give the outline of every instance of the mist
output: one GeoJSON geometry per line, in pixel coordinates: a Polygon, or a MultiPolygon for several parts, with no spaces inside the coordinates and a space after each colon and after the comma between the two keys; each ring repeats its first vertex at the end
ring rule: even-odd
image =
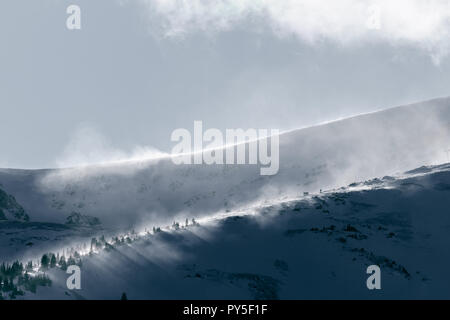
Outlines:
{"type": "Polygon", "coordinates": [[[282,132],[354,115],[447,95],[450,78],[450,63],[447,57],[448,29],[448,11],[442,1],[389,2],[378,1],[370,2],[381,7],[380,29],[367,29],[366,18],[372,14],[367,6],[357,1],[344,1],[340,10],[322,1],[284,1],[280,3],[265,1],[220,1],[216,2],[190,1],[191,6],[173,1],[78,1],[82,11],[82,30],[71,32],[65,27],[66,7],[63,1],[7,1],[0,3],[0,34],[7,49],[0,52],[0,110],[4,121],[0,127],[0,167],[34,169],[83,165],[126,158],[140,158],[147,150],[168,153],[171,147],[170,134],[177,128],[190,127],[194,120],[202,120],[209,128],[279,128],[282,132]],[[101,155],[75,141],[81,128],[87,124],[94,130],[92,143],[83,138],[83,144],[90,144],[101,151],[101,155]],[[83,149],[84,156],[72,155],[71,147],[83,149]],[[32,19],[25,17],[22,4],[26,2],[32,19]],[[307,19],[316,14],[320,19],[307,19]],[[298,14],[300,19],[291,18],[298,14]]]}
{"type": "Polygon", "coordinates": [[[260,176],[258,165],[175,165],[170,158],[88,166],[77,168],[59,169],[33,172],[21,186],[8,184],[8,179],[3,178],[5,187],[12,192],[30,183],[30,191],[37,188],[40,195],[39,199],[17,191],[18,201],[29,207],[32,215],[62,222],[72,212],[98,217],[104,226],[111,227],[130,228],[145,224],[146,226],[171,224],[175,220],[196,219],[278,201],[285,198],[302,196],[304,192],[313,193],[345,186],[351,183],[389,175],[400,175],[407,170],[426,165],[432,165],[446,162],[450,135],[448,124],[450,120],[449,99],[443,98],[354,117],[325,124],[280,134],[280,170],[275,176],[260,176]]]}

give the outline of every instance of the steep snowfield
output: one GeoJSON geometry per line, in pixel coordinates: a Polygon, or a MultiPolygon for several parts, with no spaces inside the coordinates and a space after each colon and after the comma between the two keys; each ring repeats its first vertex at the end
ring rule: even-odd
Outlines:
{"type": "Polygon", "coordinates": [[[433,167],[423,167],[394,178],[389,176],[352,184],[346,187],[250,209],[202,220],[201,225],[137,236],[133,242],[113,246],[82,259],[82,290],[67,290],[65,283],[68,276],[58,268],[48,271],[53,281],[52,287],[39,288],[36,294],[26,294],[24,298],[99,299],[119,299],[123,291],[132,299],[173,299],[188,298],[211,299],[243,298],[260,299],[326,299],[330,298],[383,299],[450,298],[448,271],[450,267],[450,215],[448,209],[450,202],[450,164],[433,167]],[[381,290],[369,291],[366,286],[366,267],[373,264],[381,266],[381,290]]]}
{"type": "Polygon", "coordinates": [[[353,181],[400,172],[423,165],[447,162],[446,150],[450,148],[450,97],[412,105],[399,107],[282,134],[280,138],[280,168],[278,174],[273,176],[260,176],[258,165],[174,165],[170,159],[153,160],[69,169],[49,170],[0,170],[0,187],[18,200],[33,221],[64,223],[69,215],[76,213],[99,218],[103,226],[109,228],[122,227],[128,229],[141,223],[170,223],[174,218],[197,217],[223,210],[230,210],[280,196],[294,196],[305,191],[311,192],[347,184],[353,181]]]}
{"type": "Polygon", "coordinates": [[[52,288],[39,288],[37,295],[27,293],[25,298],[118,298],[124,290],[130,298],[246,298],[364,298],[449,297],[445,287],[449,282],[444,273],[450,262],[447,246],[450,227],[448,212],[449,170],[447,166],[421,167],[447,162],[446,151],[450,149],[450,97],[386,110],[285,133],[280,136],[280,169],[276,176],[261,176],[258,165],[176,165],[168,158],[65,169],[25,170],[0,169],[0,186],[4,216],[0,222],[0,261],[38,259],[45,252],[59,252],[63,249],[90,243],[91,238],[104,234],[108,239],[126,231],[170,225],[174,220],[197,219],[201,225],[149,235],[131,243],[118,245],[106,252],[83,258],[83,290],[66,292],[64,272],[58,269],[48,271],[54,281],[52,288]],[[367,291],[365,267],[370,264],[381,264],[383,272],[383,290],[378,292],[367,291]],[[404,174],[409,168],[420,168],[404,174]],[[25,214],[14,218],[14,213],[25,214]]]}

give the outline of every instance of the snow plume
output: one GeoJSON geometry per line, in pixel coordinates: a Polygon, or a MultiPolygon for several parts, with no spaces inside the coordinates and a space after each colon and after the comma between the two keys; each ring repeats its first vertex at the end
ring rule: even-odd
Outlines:
{"type": "MultiPolygon", "coordinates": [[[[280,135],[280,171],[274,176],[261,176],[257,166],[241,165],[175,165],[169,157],[150,161],[136,161],[63,169],[38,171],[33,174],[38,184],[32,190],[39,190],[39,198],[46,202],[40,207],[33,203],[34,212],[41,209],[41,216],[50,212],[56,217],[66,217],[74,211],[81,214],[99,218],[104,227],[132,228],[138,226],[166,225],[176,221],[183,221],[187,218],[199,220],[215,213],[228,213],[236,211],[248,213],[251,208],[262,204],[271,205],[287,198],[297,198],[306,192],[310,194],[347,185],[353,182],[397,174],[423,165],[438,164],[446,161],[450,138],[450,98],[443,98],[358,116],[286,133],[280,135]]],[[[99,150],[111,150],[107,143],[92,143],[99,150]]],[[[78,142],[84,139],[74,139],[74,151],[78,142]]],[[[110,151],[111,158],[116,153],[110,151]]]]}
{"type": "Polygon", "coordinates": [[[280,36],[292,35],[302,41],[311,44],[327,40],[346,46],[368,41],[382,41],[394,45],[410,45],[424,50],[429,53],[436,64],[440,62],[441,58],[447,55],[450,49],[450,3],[446,0],[398,0],[394,1],[384,0],[342,0],[338,1],[320,0],[219,0],[215,1],[203,0],[140,0],[140,4],[145,8],[153,27],[159,28],[165,36],[172,37],[183,36],[196,31],[210,33],[231,30],[242,22],[262,23],[280,36]]]}
{"type": "Polygon", "coordinates": [[[9,166],[9,165],[8,161],[4,160],[5,159],[0,158],[0,168],[8,168],[9,166]]]}
{"type": "Polygon", "coordinates": [[[131,161],[139,161],[152,160],[168,156],[168,154],[162,152],[152,147],[148,147],[136,146],[131,152],[127,152],[114,147],[112,143],[103,136],[92,126],[85,124],[81,124],[76,130],[61,155],[56,162],[58,168],[76,167],[94,165],[110,165],[116,163],[121,163],[131,161]]]}
{"type": "Polygon", "coordinates": [[[51,170],[40,179],[39,184],[43,189],[56,190],[60,190],[66,188],[66,183],[79,183],[83,185],[88,185],[95,179],[104,175],[120,176],[124,177],[129,176],[133,176],[149,166],[157,164],[160,160],[169,158],[169,154],[160,151],[152,147],[135,146],[131,151],[127,152],[116,147],[93,126],[88,124],[81,124],[75,131],[61,154],[56,160],[56,170],[51,170]]]}

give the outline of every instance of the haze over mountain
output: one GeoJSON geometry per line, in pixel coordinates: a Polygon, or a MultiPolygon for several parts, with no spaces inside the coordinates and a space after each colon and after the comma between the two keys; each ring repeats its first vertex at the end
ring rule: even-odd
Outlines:
{"type": "Polygon", "coordinates": [[[437,298],[449,297],[440,278],[449,267],[450,257],[445,252],[450,226],[446,212],[450,182],[448,165],[436,165],[446,161],[450,138],[450,98],[442,98],[367,114],[280,134],[280,167],[277,175],[261,177],[259,165],[175,165],[169,157],[62,169],[28,170],[0,169],[0,251],[3,261],[32,261],[33,266],[26,269],[38,278],[25,280],[24,291],[10,291],[9,298],[114,299],[125,290],[134,298],[253,298],[257,299],[302,298],[437,298]],[[83,264],[84,290],[67,292],[64,265],[57,261],[44,277],[39,275],[40,256],[49,253],[70,257],[71,263],[83,264]],[[379,264],[383,271],[383,295],[374,294],[365,288],[365,267],[370,264],[379,264]],[[31,290],[27,281],[36,281],[31,290]]]}
{"type": "Polygon", "coordinates": [[[69,216],[75,213],[98,218],[104,227],[116,227],[131,228],[142,224],[169,223],[175,218],[181,219],[206,215],[221,211],[232,210],[247,205],[277,198],[281,196],[287,197],[345,185],[355,181],[402,172],[422,165],[437,164],[447,161],[446,150],[450,149],[450,98],[442,98],[357,116],[307,128],[287,132],[280,135],[280,166],[278,174],[271,176],[260,176],[259,165],[175,165],[169,157],[158,159],[96,165],[65,169],[27,170],[0,170],[0,187],[13,196],[23,207],[32,221],[40,221],[64,223],[69,216]]]}
{"type": "Polygon", "coordinates": [[[338,189],[246,209],[208,221],[202,221],[200,226],[188,225],[164,230],[153,234],[127,235],[132,241],[124,244],[113,240],[95,254],[83,258],[82,272],[84,287],[76,292],[68,291],[65,286],[66,273],[56,268],[49,271],[54,281],[52,288],[38,288],[38,294],[24,296],[30,298],[55,299],[117,299],[124,290],[130,299],[446,299],[450,297],[447,272],[450,265],[450,253],[447,249],[450,238],[450,217],[447,209],[450,204],[450,165],[424,166],[395,177],[387,176],[354,183],[338,189]],[[376,264],[381,267],[381,290],[367,290],[367,266],[376,264]]]}

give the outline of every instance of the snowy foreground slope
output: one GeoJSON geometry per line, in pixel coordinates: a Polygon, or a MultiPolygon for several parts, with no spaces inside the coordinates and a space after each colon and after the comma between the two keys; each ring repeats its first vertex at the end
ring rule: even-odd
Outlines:
{"type": "Polygon", "coordinates": [[[107,245],[82,258],[82,290],[67,290],[65,282],[67,275],[57,267],[46,272],[53,281],[52,287],[39,287],[36,294],[26,293],[24,299],[118,299],[123,291],[132,299],[169,299],[190,298],[213,299],[242,298],[263,299],[362,298],[366,299],[387,298],[450,298],[449,284],[450,252],[448,248],[450,241],[450,164],[432,167],[422,167],[397,177],[386,177],[352,184],[346,187],[291,199],[280,199],[276,202],[221,215],[200,221],[200,225],[190,225],[154,233],[125,236],[130,238],[129,242],[107,245]],[[373,264],[380,265],[382,275],[381,290],[369,291],[366,286],[366,267],[373,264]]]}
{"type": "Polygon", "coordinates": [[[132,298],[447,298],[450,279],[445,273],[450,265],[448,250],[450,225],[448,211],[450,175],[448,166],[436,164],[447,162],[447,152],[450,148],[450,98],[443,98],[349,118],[280,135],[280,169],[276,176],[261,176],[258,165],[176,165],[168,158],[118,163],[67,169],[25,170],[0,169],[0,263],[18,260],[24,263],[0,270],[0,277],[15,279],[0,290],[4,298],[100,298],[117,299],[124,290],[132,298]],[[71,291],[66,288],[66,273],[58,267],[62,255],[82,265],[82,291],[71,291]],[[377,292],[366,290],[366,268],[370,263],[382,266],[382,290],[377,292]],[[57,254],[56,268],[38,271],[42,254],[57,254]],[[50,288],[46,277],[33,280],[22,278],[27,261],[31,261],[27,275],[48,275],[53,282],[50,288]],[[420,168],[415,171],[402,173],[410,168],[420,168]],[[193,217],[201,225],[191,222],[193,217]]]}

